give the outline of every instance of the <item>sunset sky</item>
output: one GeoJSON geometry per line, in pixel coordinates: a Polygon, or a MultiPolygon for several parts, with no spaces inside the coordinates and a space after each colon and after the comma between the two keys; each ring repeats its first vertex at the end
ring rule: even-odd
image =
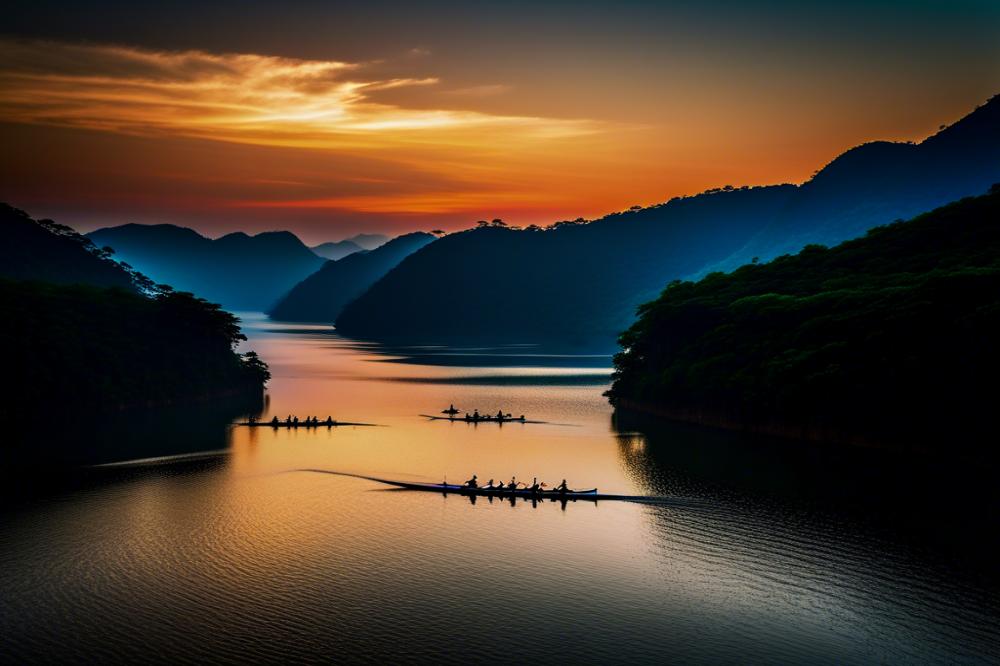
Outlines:
{"type": "Polygon", "coordinates": [[[0,27],[0,200],[85,230],[128,222],[174,222],[213,236],[235,230],[291,229],[310,243],[338,239],[353,233],[465,228],[478,219],[500,217],[516,225],[588,217],[718,186],[800,181],[851,145],[874,139],[917,140],[964,115],[1000,89],[1000,2],[663,3],[400,3],[165,3],[161,8],[135,2],[60,3],[15,1],[0,27]]]}

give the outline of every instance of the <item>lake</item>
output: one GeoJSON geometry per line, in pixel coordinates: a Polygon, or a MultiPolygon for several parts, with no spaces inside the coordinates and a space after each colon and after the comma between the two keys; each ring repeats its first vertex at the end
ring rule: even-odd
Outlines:
{"type": "MultiPolygon", "coordinates": [[[[602,394],[609,382],[610,358],[545,350],[528,344],[498,348],[387,348],[340,339],[327,327],[270,321],[244,313],[245,333],[274,373],[260,418],[315,415],[378,426],[286,430],[234,427],[204,414],[180,424],[161,420],[94,425],[102,464],[63,484],[23,477],[9,482],[26,491],[0,512],[0,659],[8,663],[126,661],[427,661],[566,660],[576,663],[748,663],[997,662],[1000,658],[1000,596],[991,543],[997,528],[995,485],[985,470],[968,469],[958,477],[937,461],[871,451],[831,450],[614,415],[602,394]],[[619,502],[509,502],[397,490],[322,470],[417,481],[533,478],[611,493],[665,495],[693,500],[689,505],[648,505],[619,502]],[[507,411],[549,424],[469,424],[427,420],[451,403],[463,411],[507,411]]],[[[54,436],[41,427],[31,436],[44,448],[54,436]]]]}

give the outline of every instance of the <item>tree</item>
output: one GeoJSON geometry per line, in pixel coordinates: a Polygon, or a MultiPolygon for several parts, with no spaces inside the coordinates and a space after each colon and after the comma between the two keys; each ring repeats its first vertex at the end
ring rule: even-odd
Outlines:
{"type": "Polygon", "coordinates": [[[268,366],[264,361],[260,359],[257,353],[251,350],[242,355],[242,361],[246,369],[257,379],[263,384],[267,382],[271,377],[268,366]]]}

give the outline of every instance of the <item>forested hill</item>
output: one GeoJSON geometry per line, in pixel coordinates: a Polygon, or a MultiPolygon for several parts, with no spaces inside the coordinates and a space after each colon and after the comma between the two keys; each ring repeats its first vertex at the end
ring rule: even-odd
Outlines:
{"type": "Polygon", "coordinates": [[[214,240],[206,238],[191,229],[166,224],[156,225],[127,224],[122,226],[96,230],[88,235],[95,243],[112,247],[118,256],[158,282],[167,283],[179,290],[189,291],[231,309],[267,310],[295,284],[319,268],[325,260],[315,254],[290,232],[267,232],[251,236],[238,232],[214,240]]]}
{"type": "Polygon", "coordinates": [[[547,229],[532,227],[519,230],[493,225],[448,235],[409,257],[344,310],[337,320],[337,328],[348,335],[380,339],[402,337],[411,342],[473,341],[498,342],[554,342],[611,351],[617,334],[633,320],[636,305],[656,295],[668,280],[688,274],[735,251],[774,217],[795,190],[792,185],[717,191],[674,200],[658,206],[619,213],[588,223],[566,222],[547,229]]]}
{"type": "Polygon", "coordinates": [[[359,296],[409,255],[430,243],[436,238],[429,233],[417,232],[398,237],[370,251],[352,254],[336,261],[329,261],[316,272],[291,289],[270,313],[272,317],[285,320],[334,322],[344,307],[359,296]]]}
{"type": "Polygon", "coordinates": [[[25,212],[0,202],[0,277],[15,279],[36,279],[62,284],[86,284],[119,288],[135,292],[139,288],[136,281],[143,278],[114,261],[108,251],[97,247],[93,243],[70,228],[50,220],[34,220],[25,212]]]}
{"type": "Polygon", "coordinates": [[[677,419],[821,440],[918,446],[982,453],[994,445],[996,406],[1000,397],[996,382],[1000,363],[1000,187],[994,186],[988,195],[963,200],[908,221],[874,229],[865,236],[830,249],[814,246],[766,264],[744,266],[730,275],[715,273],[697,282],[674,282],[658,299],[641,307],[639,319],[622,337],[610,399],[617,406],[655,411],[677,419]]]}
{"type": "MultiPolygon", "coordinates": [[[[89,423],[95,414],[126,408],[144,408],[171,404],[184,405],[230,397],[240,402],[259,403],[268,368],[254,353],[237,354],[234,347],[243,339],[236,317],[189,293],[177,292],[112,259],[111,255],[68,227],[49,220],[32,220],[26,213],[4,205],[0,209],[4,242],[0,244],[0,312],[4,312],[4,325],[0,327],[0,347],[8,351],[4,363],[4,384],[9,388],[0,404],[0,420],[9,425],[9,434],[38,425],[36,420],[58,412],[62,423],[71,425],[73,417],[89,423]]],[[[18,437],[11,436],[0,458],[51,457],[51,450],[17,450],[18,437]]]]}
{"type": "Polygon", "coordinates": [[[268,374],[266,366],[253,354],[244,357],[234,352],[235,344],[244,339],[234,316],[185,292],[165,292],[152,298],[114,288],[0,279],[0,308],[5,314],[5,323],[0,329],[0,344],[11,352],[4,363],[4,382],[15,388],[0,406],[0,418],[6,423],[55,411],[74,414],[197,402],[239,396],[259,400],[268,374]]]}
{"type": "Polygon", "coordinates": [[[869,228],[914,216],[963,197],[979,194],[1000,179],[1000,96],[996,96],[958,121],[919,143],[872,142],[854,148],[840,155],[799,188],[786,209],[748,243],[723,261],[704,269],[703,274],[713,270],[732,270],[756,257],[762,260],[797,251],[808,244],[830,245],[861,235],[869,228]]]}

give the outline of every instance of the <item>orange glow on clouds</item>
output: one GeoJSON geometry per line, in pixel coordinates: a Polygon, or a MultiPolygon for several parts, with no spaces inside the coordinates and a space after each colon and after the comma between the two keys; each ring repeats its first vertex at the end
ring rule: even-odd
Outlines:
{"type": "Polygon", "coordinates": [[[6,65],[0,72],[0,120],[153,135],[167,134],[253,144],[324,149],[381,150],[430,142],[473,147],[508,140],[567,139],[599,130],[597,122],[509,116],[470,111],[411,109],[370,100],[371,93],[398,88],[438,85],[437,78],[366,79],[363,64],[304,60],[245,54],[218,55],[195,51],[168,53],[121,47],[68,45],[55,43],[1,41],[0,58],[6,65]]]}
{"type": "MultiPolygon", "coordinates": [[[[853,143],[876,138],[920,138],[957,115],[938,115],[909,136],[885,135],[866,105],[863,113],[836,112],[820,98],[800,97],[797,105],[704,78],[656,87],[637,81],[631,95],[614,94],[606,75],[583,62],[542,82],[475,80],[476,65],[470,61],[461,81],[450,82],[415,60],[350,62],[194,50],[156,51],[143,48],[0,38],[0,139],[6,148],[0,162],[0,199],[84,229],[125,222],[172,222],[191,225],[211,235],[238,229],[290,228],[311,241],[327,240],[363,230],[397,232],[421,228],[463,229],[479,218],[502,217],[518,225],[601,214],[718,186],[799,181],[853,143]],[[591,103],[575,104],[566,98],[566,90],[593,91],[591,103]]],[[[625,69],[617,81],[629,83],[633,74],[625,69]]]]}

